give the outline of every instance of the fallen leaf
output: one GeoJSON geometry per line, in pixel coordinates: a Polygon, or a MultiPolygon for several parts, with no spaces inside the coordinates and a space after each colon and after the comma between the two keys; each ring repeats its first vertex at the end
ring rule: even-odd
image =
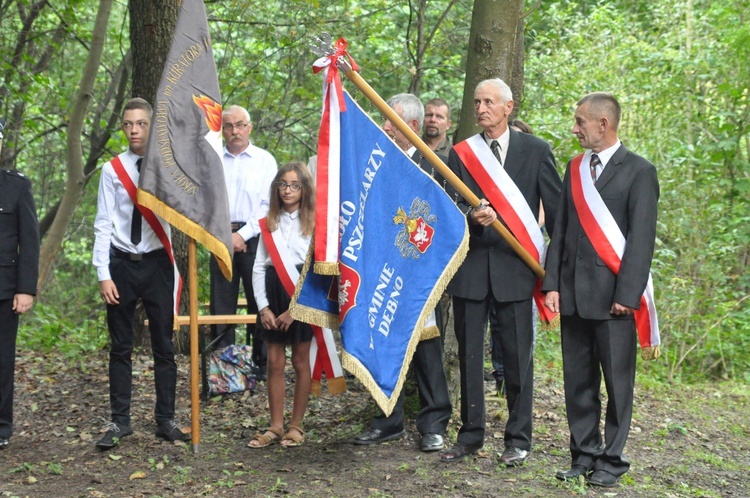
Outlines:
{"type": "Polygon", "coordinates": [[[27,478],[27,482],[30,484],[33,484],[38,482],[37,478],[36,478],[33,476],[29,475],[27,478]]]}
{"type": "Polygon", "coordinates": [[[129,479],[132,480],[139,479],[143,479],[147,476],[146,472],[142,471],[137,471],[130,475],[129,479]]]}
{"type": "Polygon", "coordinates": [[[123,457],[118,455],[112,454],[110,452],[109,457],[109,458],[115,461],[119,460],[123,457]]]}

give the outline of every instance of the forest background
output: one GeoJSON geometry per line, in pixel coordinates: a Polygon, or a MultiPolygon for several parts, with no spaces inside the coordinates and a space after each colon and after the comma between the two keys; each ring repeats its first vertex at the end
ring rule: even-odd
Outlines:
{"type": "MultiPolygon", "coordinates": [[[[626,145],[656,164],[661,186],[657,245],[652,269],[663,340],[663,357],[642,365],[652,379],[674,382],[725,381],[744,383],[750,380],[750,272],[750,31],[748,0],[569,1],[547,0],[524,7],[522,95],[516,95],[517,115],[552,145],[560,173],[580,148],[571,133],[575,101],[589,91],[606,90],[618,96],[624,111],[620,136],[626,145]]],[[[43,234],[47,236],[69,181],[68,167],[71,144],[81,140],[83,175],[73,180],[84,187],[61,237],[60,249],[47,262],[52,269],[42,283],[35,311],[23,319],[18,347],[62,354],[74,365],[88,351],[98,351],[107,347],[106,322],[91,258],[99,165],[127,147],[118,123],[122,101],[130,96],[132,68],[129,4],[123,0],[112,2],[104,40],[93,39],[99,0],[40,1],[0,0],[0,115],[8,119],[0,166],[24,172],[32,180],[43,234]],[[89,102],[80,125],[72,127],[91,50],[101,50],[101,59],[92,72],[89,102]]],[[[383,97],[410,90],[424,100],[441,96],[452,104],[455,131],[461,114],[473,0],[390,1],[380,0],[268,0],[261,2],[206,1],[224,106],[237,103],[250,110],[254,124],[251,141],[273,153],[280,164],[293,159],[305,160],[315,152],[321,105],[321,79],[312,72],[311,36],[325,31],[345,38],[365,80],[383,97]]],[[[559,340],[539,342],[536,355],[559,362],[559,340]]],[[[382,117],[351,85],[344,84],[377,122],[382,117]]],[[[201,254],[201,297],[207,298],[206,252],[201,254]]]]}

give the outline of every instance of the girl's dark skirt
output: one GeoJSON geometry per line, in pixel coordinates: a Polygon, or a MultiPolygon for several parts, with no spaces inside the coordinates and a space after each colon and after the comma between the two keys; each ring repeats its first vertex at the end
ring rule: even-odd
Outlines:
{"type": "MultiPolygon", "coordinates": [[[[262,324],[259,320],[256,326],[262,340],[278,344],[294,344],[311,341],[313,337],[312,327],[308,324],[295,320],[286,332],[279,330],[268,330],[264,329],[262,324]]],[[[276,317],[288,310],[291,300],[290,296],[287,294],[274,266],[266,267],[265,280],[267,297],[269,302],[269,307],[276,317]]]]}

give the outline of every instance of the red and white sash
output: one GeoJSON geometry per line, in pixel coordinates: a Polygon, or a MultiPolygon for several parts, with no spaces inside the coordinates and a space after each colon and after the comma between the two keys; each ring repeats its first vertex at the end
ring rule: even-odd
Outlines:
{"type": "MultiPolygon", "coordinates": [[[[480,133],[454,146],[454,149],[492,206],[525,250],[543,266],[546,249],[544,238],[539,228],[537,220],[520,190],[497,160],[492,151],[480,133]]],[[[544,298],[541,292],[541,279],[536,279],[534,297],[541,319],[547,324],[557,315],[548,310],[544,305],[544,298]]]]}
{"type": "Polygon", "coordinates": [[[179,306],[182,287],[183,283],[177,267],[170,239],[156,215],[149,209],[137,202],[137,187],[129,175],[118,155],[110,161],[118,178],[127,192],[134,205],[134,209],[138,209],[144,218],[157,236],[168,254],[174,270],[174,285],[173,292],[174,314],[179,316],[179,306]]]}
{"type": "MultiPolygon", "coordinates": [[[[572,159],[570,169],[572,197],[581,225],[598,255],[615,275],[619,273],[621,261],[626,245],[626,239],[606,205],[591,178],[589,170],[589,155],[584,159],[584,153],[572,159]]],[[[657,315],[655,305],[652,277],[649,273],[646,288],[640,300],[640,308],[634,312],[635,323],[644,359],[658,358],[660,340],[657,315]]]]}
{"type": "MultiPolygon", "coordinates": [[[[346,391],[346,385],[341,364],[336,351],[332,330],[311,325],[316,340],[311,343],[310,358],[313,384],[310,391],[317,395],[321,394],[321,380],[324,373],[326,377],[329,395],[346,391]]],[[[262,218],[259,223],[264,244],[272,261],[277,274],[285,290],[290,297],[294,295],[296,283],[300,275],[289,252],[280,230],[270,231],[267,222],[267,218],[262,218]]]]}

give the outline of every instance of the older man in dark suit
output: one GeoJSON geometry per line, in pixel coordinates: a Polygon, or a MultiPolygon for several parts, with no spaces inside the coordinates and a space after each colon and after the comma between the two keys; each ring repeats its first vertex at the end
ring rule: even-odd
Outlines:
{"type": "Polygon", "coordinates": [[[611,94],[596,92],[586,96],[577,103],[573,132],[586,152],[568,163],[560,207],[547,258],[543,289],[546,293],[545,304],[551,311],[560,312],[566,408],[570,432],[571,468],[555,474],[560,481],[585,475],[590,484],[611,488],[630,467],[623,453],[631,421],[636,361],[636,331],[633,316],[647,285],[654,248],[659,188],[655,167],[650,162],[628,150],[616,136],[622,110],[618,102],[611,94]],[[613,272],[607,265],[608,256],[602,247],[617,238],[625,239],[618,272],[613,272]],[[603,372],[608,397],[604,441],[598,428],[601,414],[600,387],[603,372]]]}
{"type": "Polygon", "coordinates": [[[528,457],[531,449],[533,383],[533,350],[532,298],[537,279],[532,271],[501,236],[489,227],[498,217],[498,211],[505,208],[494,204],[498,191],[504,190],[516,200],[511,212],[505,212],[500,218],[517,216],[529,219],[530,226],[536,226],[541,199],[546,215],[547,230],[552,233],[559,198],[561,183],[549,144],[537,137],[518,132],[508,127],[507,120],[513,109],[512,93],[508,85],[498,78],[480,82],[475,91],[474,102],[477,121],[483,132],[453,147],[449,156],[449,167],[482,202],[482,207],[471,209],[464,199],[459,199],[458,206],[467,212],[470,229],[470,248],[466,259],[446,290],[453,296],[455,327],[458,342],[461,379],[461,413],[462,425],[455,445],[440,456],[444,462],[456,461],[475,453],[483,446],[485,435],[485,407],[483,373],[485,336],[490,308],[495,310],[500,329],[499,340],[504,362],[509,414],[504,437],[505,448],[499,462],[507,466],[521,465],[528,457]]]}
{"type": "MultiPolygon", "coordinates": [[[[30,181],[23,175],[13,170],[0,170],[0,451],[8,446],[13,427],[13,403],[15,347],[20,314],[27,312],[32,306],[37,287],[39,252],[39,237],[37,216],[30,181]]],[[[2,148],[2,132],[5,122],[0,117],[0,151],[2,148]]]]}

